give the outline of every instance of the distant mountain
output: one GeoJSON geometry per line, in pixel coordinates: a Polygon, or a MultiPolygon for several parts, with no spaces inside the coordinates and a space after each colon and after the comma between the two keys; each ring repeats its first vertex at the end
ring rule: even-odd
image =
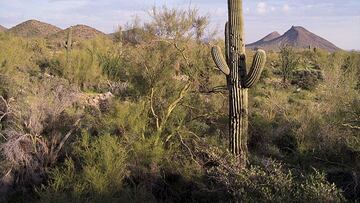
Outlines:
{"type": "Polygon", "coordinates": [[[53,25],[42,22],[35,20],[29,20],[25,22],[24,22],[13,27],[7,30],[7,32],[15,35],[21,37],[45,37],[58,32],[62,30],[61,29],[53,25]]]}
{"type": "Polygon", "coordinates": [[[289,45],[299,49],[308,48],[309,46],[318,48],[326,50],[333,52],[341,49],[330,42],[312,33],[304,28],[300,26],[292,26],[290,30],[283,34],[284,35],[279,36],[274,32],[268,35],[264,38],[254,43],[245,46],[250,49],[255,49],[260,48],[266,50],[271,50],[278,51],[280,46],[285,45],[289,45]]]}
{"type": "Polygon", "coordinates": [[[8,29],[0,25],[0,32],[6,31],[8,29]]]}
{"type": "Polygon", "coordinates": [[[106,36],[106,34],[94,28],[84,25],[76,25],[74,26],[73,26],[64,30],[62,30],[56,33],[49,36],[48,38],[51,40],[59,41],[63,41],[67,38],[70,28],[72,28],[72,36],[74,40],[78,40],[91,39],[96,37],[97,36],[106,36]]]}
{"type": "Polygon", "coordinates": [[[258,44],[270,41],[277,38],[281,36],[278,32],[274,31],[276,32],[273,32],[269,34],[263,38],[256,42],[256,43],[260,43],[258,44]]]}

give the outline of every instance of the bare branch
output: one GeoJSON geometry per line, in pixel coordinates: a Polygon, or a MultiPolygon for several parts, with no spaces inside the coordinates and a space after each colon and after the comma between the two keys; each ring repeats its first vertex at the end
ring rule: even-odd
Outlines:
{"type": "Polygon", "coordinates": [[[73,128],[67,133],[59,144],[54,154],[55,155],[57,156],[58,152],[59,153],[63,146],[70,136],[76,129],[76,128],[80,122],[81,120],[82,119],[78,119],[73,126],[73,128]]]}
{"type": "Polygon", "coordinates": [[[209,94],[220,94],[227,93],[228,91],[228,90],[227,86],[219,86],[215,87],[208,91],[204,91],[196,92],[194,93],[209,94]]]}
{"type": "Polygon", "coordinates": [[[342,126],[347,127],[351,129],[358,130],[360,130],[360,126],[354,126],[350,124],[342,124],[342,126]]]}
{"type": "Polygon", "coordinates": [[[168,110],[164,120],[167,121],[167,120],[170,116],[172,112],[176,107],[180,101],[184,98],[185,94],[189,88],[190,86],[190,84],[186,84],[184,88],[181,91],[178,98],[172,103],[170,105],[168,108],[168,110]]]}
{"type": "Polygon", "coordinates": [[[159,131],[160,126],[159,123],[159,118],[155,112],[153,104],[154,90],[154,88],[152,88],[151,91],[150,101],[150,105],[151,111],[153,115],[156,120],[156,126],[159,131]]]}
{"type": "Polygon", "coordinates": [[[13,98],[10,98],[7,102],[3,96],[0,96],[0,101],[4,104],[4,108],[6,109],[0,110],[0,122],[8,115],[12,113],[12,112],[10,104],[13,100],[13,98]]]}
{"type": "Polygon", "coordinates": [[[178,133],[180,140],[181,144],[187,149],[190,155],[192,160],[198,165],[201,166],[197,160],[195,160],[193,153],[189,146],[185,143],[181,135],[181,134],[178,133]]]}
{"type": "Polygon", "coordinates": [[[188,67],[190,67],[191,66],[189,62],[189,60],[185,54],[186,53],[184,53],[186,49],[185,48],[181,49],[180,48],[177,43],[174,43],[174,47],[180,52],[188,67]]]}
{"type": "Polygon", "coordinates": [[[180,93],[177,99],[170,104],[165,115],[162,119],[157,132],[160,135],[162,132],[170,116],[173,111],[184,97],[185,97],[185,95],[189,89],[190,85],[190,83],[189,83],[184,86],[184,87],[180,92],[180,93]]]}

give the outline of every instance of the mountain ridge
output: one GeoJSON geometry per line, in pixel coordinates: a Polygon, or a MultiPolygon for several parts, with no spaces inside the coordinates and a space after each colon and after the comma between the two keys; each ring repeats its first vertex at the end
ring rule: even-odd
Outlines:
{"type": "Polygon", "coordinates": [[[54,33],[61,31],[62,29],[53,25],[43,22],[36,20],[28,20],[26,21],[21,23],[5,31],[19,37],[30,37],[28,38],[37,37],[45,37],[54,33]]]}
{"type": "Polygon", "coordinates": [[[51,35],[47,37],[48,39],[53,40],[65,40],[67,37],[69,30],[72,29],[72,36],[75,40],[78,39],[91,39],[96,37],[97,36],[106,36],[106,34],[92,27],[86,25],[78,24],[65,29],[51,35]]]}
{"type": "MultiPolygon", "coordinates": [[[[267,35],[263,38],[253,43],[248,44],[245,46],[249,49],[255,50],[259,48],[269,51],[269,50],[278,51],[282,45],[286,44],[297,48],[302,49],[311,47],[323,49],[333,52],[341,49],[332,43],[300,26],[293,26],[282,35],[275,31],[267,35]]],[[[4,31],[20,37],[41,37],[56,41],[65,40],[67,36],[69,29],[72,28],[73,38],[76,39],[90,39],[99,36],[106,36],[110,37],[114,34],[105,34],[105,33],[87,25],[78,24],[65,29],[60,28],[50,24],[36,20],[27,20],[9,29],[6,28],[0,25],[0,32],[4,31]]]]}
{"type": "Polygon", "coordinates": [[[277,31],[275,31],[267,35],[263,38],[258,41],[259,42],[265,42],[270,41],[277,38],[281,36],[277,31]]]}
{"type": "Polygon", "coordinates": [[[7,29],[7,28],[1,25],[0,26],[0,32],[6,31],[7,29]]]}
{"type": "Polygon", "coordinates": [[[342,50],[332,43],[325,39],[309,31],[301,26],[293,26],[288,30],[283,35],[276,37],[276,32],[273,32],[268,35],[260,40],[245,46],[250,49],[254,50],[260,48],[269,51],[269,50],[278,51],[282,45],[289,45],[295,48],[302,49],[311,47],[323,49],[327,50],[331,52],[342,50]]]}

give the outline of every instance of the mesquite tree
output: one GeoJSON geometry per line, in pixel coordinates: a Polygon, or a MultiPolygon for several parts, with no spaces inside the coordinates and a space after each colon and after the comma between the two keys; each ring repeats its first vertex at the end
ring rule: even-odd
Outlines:
{"type": "Polygon", "coordinates": [[[221,50],[218,46],[212,47],[212,56],[217,66],[226,76],[229,93],[229,121],[230,151],[235,155],[239,156],[244,166],[247,162],[248,152],[247,146],[248,130],[248,89],[252,87],[258,80],[264,67],[266,59],[266,53],[262,50],[258,50],[255,54],[251,68],[248,71],[246,64],[245,42],[244,33],[244,20],[243,15],[242,0],[228,0],[228,8],[229,20],[225,27],[225,60],[221,52],[221,50]]]}
{"type": "Polygon", "coordinates": [[[300,58],[297,56],[295,51],[293,47],[290,46],[285,44],[280,47],[279,59],[280,59],[281,66],[280,73],[283,79],[283,82],[285,85],[292,76],[297,67],[300,62],[300,58]]]}

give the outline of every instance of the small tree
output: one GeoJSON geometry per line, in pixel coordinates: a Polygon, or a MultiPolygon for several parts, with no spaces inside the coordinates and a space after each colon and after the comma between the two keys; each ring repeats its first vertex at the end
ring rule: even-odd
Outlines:
{"type": "Polygon", "coordinates": [[[297,56],[295,51],[294,48],[288,45],[283,45],[280,47],[280,51],[279,58],[281,63],[280,72],[281,75],[283,79],[283,83],[286,84],[290,78],[291,78],[294,71],[297,67],[299,63],[299,57],[297,56]]]}

